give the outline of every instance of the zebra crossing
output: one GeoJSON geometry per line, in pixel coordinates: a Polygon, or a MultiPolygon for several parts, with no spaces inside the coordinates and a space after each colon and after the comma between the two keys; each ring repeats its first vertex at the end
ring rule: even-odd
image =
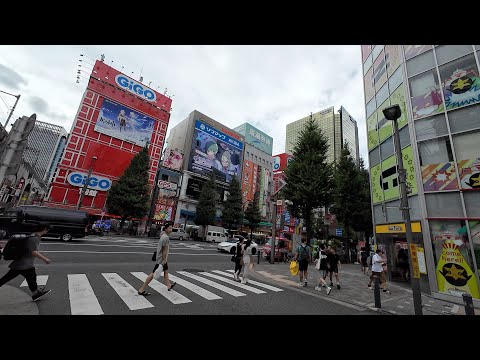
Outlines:
{"type": "MultiPolygon", "coordinates": [[[[148,287],[161,296],[160,301],[166,300],[175,305],[192,303],[196,298],[190,294],[195,294],[208,301],[217,301],[229,296],[236,298],[240,298],[250,295],[262,295],[270,291],[276,293],[283,291],[282,289],[259,281],[249,280],[247,284],[242,284],[233,280],[233,270],[212,270],[208,271],[177,271],[169,275],[170,281],[178,283],[170,292],[162,281],[152,280],[148,287]]],[[[87,274],[66,274],[70,315],[101,315],[105,313],[105,309],[101,305],[109,302],[113,299],[103,299],[96,292],[87,274]]],[[[129,272],[130,275],[139,280],[138,283],[133,284],[117,273],[101,273],[103,283],[96,282],[94,286],[102,288],[110,287],[114,292],[131,311],[152,308],[156,307],[149,300],[158,299],[158,296],[147,298],[138,294],[139,285],[149,276],[143,272],[129,272]]],[[[48,280],[59,275],[38,275],[37,280],[38,285],[48,287],[48,280]]],[[[20,286],[26,288],[27,282],[23,281],[20,286]]]]}

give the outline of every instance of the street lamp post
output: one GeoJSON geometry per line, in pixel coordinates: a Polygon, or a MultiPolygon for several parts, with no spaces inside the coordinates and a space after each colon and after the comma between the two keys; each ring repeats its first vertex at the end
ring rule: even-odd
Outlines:
{"type": "MultiPolygon", "coordinates": [[[[398,119],[401,115],[401,110],[398,104],[383,109],[383,113],[386,119],[393,121],[394,134],[394,142],[397,162],[399,183],[400,183],[400,209],[402,210],[403,218],[405,222],[406,232],[406,238],[410,250],[413,243],[413,237],[411,227],[411,222],[408,202],[406,180],[406,172],[403,166],[403,162],[398,125],[398,119]]],[[[413,296],[415,315],[423,315],[420,285],[419,279],[411,275],[411,285],[413,296]]],[[[413,262],[410,258],[409,265],[410,274],[414,274],[413,269],[413,262]]]]}
{"type": "Polygon", "coordinates": [[[80,210],[85,194],[86,191],[88,186],[95,162],[97,159],[96,155],[92,157],[92,162],[84,185],[81,191],[81,192],[77,206],[77,210],[80,210]]]}

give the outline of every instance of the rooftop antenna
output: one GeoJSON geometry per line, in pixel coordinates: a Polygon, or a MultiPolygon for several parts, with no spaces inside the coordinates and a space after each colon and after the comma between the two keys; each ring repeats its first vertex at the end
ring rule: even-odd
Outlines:
{"type": "Polygon", "coordinates": [[[150,88],[150,86],[152,82],[151,80],[148,85],[150,88]]]}
{"type": "Polygon", "coordinates": [[[142,74],[143,70],[143,66],[142,64],[142,68],[141,68],[139,81],[142,82],[143,82],[143,78],[142,74]]]}
{"type": "Polygon", "coordinates": [[[101,54],[101,61],[103,62],[105,58],[105,55],[103,54],[101,54]]]}
{"type": "Polygon", "coordinates": [[[165,88],[163,95],[166,95],[167,91],[167,88],[165,88]]]}

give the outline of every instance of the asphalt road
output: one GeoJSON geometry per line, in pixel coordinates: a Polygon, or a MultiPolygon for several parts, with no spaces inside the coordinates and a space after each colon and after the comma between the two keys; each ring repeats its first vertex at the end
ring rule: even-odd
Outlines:
{"type": "MultiPolygon", "coordinates": [[[[176,277],[177,284],[171,292],[166,291],[166,287],[158,281],[147,290],[153,295],[145,298],[136,294],[136,290],[141,286],[144,277],[153,269],[152,254],[156,247],[157,239],[121,237],[117,236],[91,237],[66,243],[55,240],[43,240],[39,251],[51,259],[52,263],[48,265],[36,260],[37,273],[39,277],[39,284],[45,284],[52,292],[37,302],[40,315],[101,314],[117,315],[142,314],[199,314],[203,315],[220,314],[253,314],[290,315],[297,314],[344,315],[370,314],[372,313],[324,300],[320,297],[259,277],[253,277],[247,287],[241,285],[233,281],[231,255],[218,252],[215,245],[190,241],[171,241],[169,260],[169,273],[176,277]]],[[[16,286],[30,294],[28,287],[21,283],[25,280],[20,276],[8,284],[16,286]]],[[[2,261],[0,267],[1,274],[7,271],[6,262],[2,261]]]]}

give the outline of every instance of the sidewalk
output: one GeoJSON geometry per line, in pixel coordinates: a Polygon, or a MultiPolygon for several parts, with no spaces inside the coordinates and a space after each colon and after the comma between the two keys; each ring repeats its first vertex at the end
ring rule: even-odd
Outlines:
{"type": "MultiPolygon", "coordinates": [[[[368,289],[367,285],[369,281],[369,277],[361,272],[360,264],[342,264],[339,270],[340,283],[341,289],[336,288],[335,276],[333,278],[334,285],[329,296],[323,287],[320,292],[314,289],[318,284],[318,279],[321,272],[315,269],[314,265],[310,265],[308,269],[308,287],[301,287],[298,285],[299,281],[299,276],[291,276],[289,269],[289,263],[279,263],[271,264],[262,258],[259,265],[256,260],[253,270],[255,276],[269,279],[282,284],[288,287],[299,289],[310,292],[336,300],[347,304],[354,305],[370,310],[377,311],[385,314],[400,315],[414,315],[414,311],[413,298],[411,289],[404,284],[398,285],[393,282],[388,282],[388,288],[391,292],[391,294],[381,292],[381,309],[375,308],[374,297],[374,291],[368,289]]],[[[442,300],[435,299],[427,294],[422,294],[423,315],[465,315],[464,307],[459,305],[442,300]]],[[[480,316],[480,309],[475,309],[476,314],[480,316]]],[[[325,280],[329,283],[329,277],[325,280]]]]}
{"type": "Polygon", "coordinates": [[[8,285],[3,285],[5,286],[0,287],[0,315],[38,315],[39,313],[38,308],[35,302],[33,302],[31,296],[19,289],[8,285]]]}

